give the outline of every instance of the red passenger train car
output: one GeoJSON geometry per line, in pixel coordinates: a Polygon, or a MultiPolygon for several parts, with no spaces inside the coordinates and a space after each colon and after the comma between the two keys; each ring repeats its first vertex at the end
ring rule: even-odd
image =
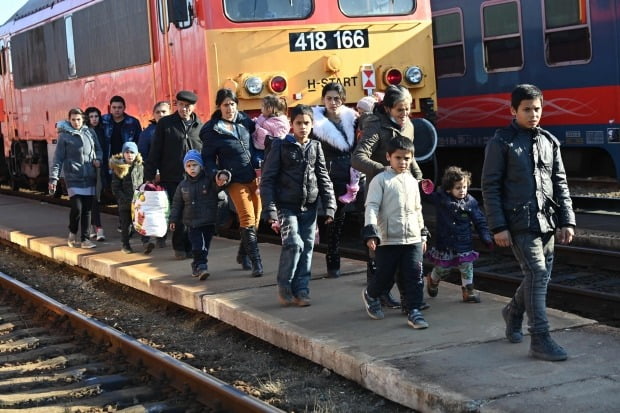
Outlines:
{"type": "Polygon", "coordinates": [[[127,103],[127,113],[137,117],[146,127],[154,102],[161,100],[172,101],[178,90],[187,89],[198,93],[197,115],[204,120],[210,118],[216,91],[223,86],[234,89],[240,99],[240,109],[251,112],[259,109],[262,96],[271,93],[284,97],[290,106],[300,103],[319,104],[322,85],[333,81],[342,83],[347,91],[347,103],[353,104],[364,95],[383,90],[390,84],[403,84],[414,96],[413,109],[417,116],[433,118],[436,110],[436,92],[433,55],[430,0],[54,0],[30,0],[12,19],[0,28],[0,130],[3,136],[0,164],[0,180],[9,181],[14,188],[45,180],[48,173],[47,160],[53,152],[56,137],[55,122],[64,118],[71,107],[98,106],[105,114],[110,96],[122,95],[127,103]]]}

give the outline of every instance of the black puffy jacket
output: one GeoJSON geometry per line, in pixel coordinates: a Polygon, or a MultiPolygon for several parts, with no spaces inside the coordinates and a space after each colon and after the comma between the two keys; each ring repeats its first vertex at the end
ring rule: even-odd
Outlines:
{"type": "Polygon", "coordinates": [[[181,222],[186,226],[192,228],[215,224],[217,220],[218,192],[219,191],[213,179],[208,178],[202,170],[195,178],[188,176],[178,185],[172,202],[169,222],[174,224],[181,222]]]}
{"type": "Polygon", "coordinates": [[[285,208],[298,212],[315,205],[320,196],[326,216],[333,217],[336,209],[336,203],[332,184],[327,169],[321,145],[317,140],[311,140],[303,147],[289,134],[284,140],[274,139],[263,166],[260,188],[264,220],[277,219],[277,209],[285,208]]]}
{"type": "Polygon", "coordinates": [[[561,227],[575,226],[575,218],[560,150],[560,143],[551,133],[540,128],[528,129],[519,128],[514,120],[510,126],[497,130],[493,138],[488,142],[485,152],[485,159],[482,174],[482,186],[485,208],[491,231],[497,233],[507,229],[513,232],[531,231],[545,233],[553,231],[557,224],[561,227]]]}

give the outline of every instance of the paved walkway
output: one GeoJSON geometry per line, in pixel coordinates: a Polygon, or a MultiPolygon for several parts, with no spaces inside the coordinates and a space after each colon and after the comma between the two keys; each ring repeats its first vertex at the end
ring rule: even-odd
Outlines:
{"type": "MultiPolygon", "coordinates": [[[[505,339],[500,310],[507,301],[504,297],[482,293],[482,304],[465,304],[460,301],[460,287],[446,283],[441,284],[439,296],[427,300],[432,307],[424,313],[431,328],[413,331],[398,310],[387,310],[386,320],[378,321],[369,319],[364,310],[360,295],[365,283],[365,263],[343,259],[343,278],[325,279],[324,256],[315,253],[311,286],[312,306],[305,308],[280,308],[276,298],[275,276],[280,250],[278,245],[260,244],[266,273],[264,277],[252,278],[235,263],[238,242],[215,237],[209,259],[211,277],[203,283],[190,276],[190,260],[174,261],[171,249],[156,249],[151,256],[120,253],[119,233],[107,230],[108,241],[91,250],[73,249],[66,246],[68,208],[0,195],[0,237],[55,260],[82,267],[95,273],[221,320],[264,340],[315,362],[389,399],[424,412],[531,412],[560,413],[617,411],[620,401],[620,330],[601,326],[590,320],[554,310],[548,311],[555,338],[569,351],[569,360],[557,363],[538,361],[527,357],[529,338],[518,344],[510,344],[505,339]]],[[[116,228],[117,217],[104,215],[104,228],[116,228]]]]}

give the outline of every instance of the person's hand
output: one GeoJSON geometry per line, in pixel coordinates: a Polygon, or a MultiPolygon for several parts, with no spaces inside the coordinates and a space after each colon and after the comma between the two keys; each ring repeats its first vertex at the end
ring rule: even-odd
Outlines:
{"type": "Polygon", "coordinates": [[[494,244],[492,240],[490,238],[489,240],[485,240],[484,243],[487,248],[489,251],[493,251],[494,249],[494,244]]]}
{"type": "Polygon", "coordinates": [[[334,222],[334,221],[333,217],[327,216],[325,219],[324,223],[326,224],[330,224],[334,222]]]}
{"type": "Polygon", "coordinates": [[[428,179],[422,179],[420,183],[422,190],[426,195],[431,194],[434,190],[435,186],[432,180],[428,179]]]}
{"type": "Polygon", "coordinates": [[[171,231],[175,231],[176,226],[174,222],[173,224],[172,221],[169,225],[170,232],[171,231]]]}
{"type": "Polygon", "coordinates": [[[493,235],[494,239],[494,240],[497,245],[501,247],[509,247],[512,245],[512,241],[511,236],[509,230],[505,230],[493,235]]]}
{"type": "Polygon", "coordinates": [[[556,232],[556,239],[558,243],[563,244],[570,244],[572,241],[574,237],[574,229],[571,227],[564,227],[562,228],[556,232]]]}
{"type": "Polygon", "coordinates": [[[277,234],[281,233],[280,232],[280,225],[278,221],[276,220],[271,219],[267,222],[271,224],[271,229],[277,234]]]}
{"type": "Polygon", "coordinates": [[[96,159],[93,161],[93,165],[97,168],[98,168],[102,165],[101,164],[100,160],[96,159]]]}
{"type": "Polygon", "coordinates": [[[377,238],[369,238],[366,242],[367,247],[372,251],[375,251],[377,246],[377,238]]]}
{"type": "Polygon", "coordinates": [[[425,241],[423,242],[422,243],[422,250],[423,254],[426,253],[427,249],[427,242],[425,241]]]}
{"type": "Polygon", "coordinates": [[[48,190],[50,195],[51,195],[55,194],[57,185],[56,183],[50,183],[52,182],[48,183],[48,190]]]}

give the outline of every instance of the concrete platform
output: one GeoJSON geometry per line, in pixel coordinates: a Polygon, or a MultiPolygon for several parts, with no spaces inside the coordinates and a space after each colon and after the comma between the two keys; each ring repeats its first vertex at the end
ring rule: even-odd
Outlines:
{"type": "Polygon", "coordinates": [[[483,292],[481,305],[460,303],[460,287],[441,283],[439,297],[426,299],[432,307],[424,313],[431,327],[425,330],[412,330],[398,310],[387,310],[385,321],[370,320],[364,310],[360,295],[365,283],[365,263],[343,259],[344,277],[326,280],[324,258],[320,253],[314,256],[311,288],[312,306],[305,308],[281,308],[276,301],[275,276],[280,249],[278,245],[260,244],[266,273],[264,277],[254,279],[235,262],[237,242],[215,237],[209,257],[210,278],[202,282],[190,276],[190,260],[176,261],[170,248],[154,250],[151,256],[120,253],[120,235],[115,231],[117,217],[103,215],[108,240],[92,250],[68,248],[66,244],[68,208],[0,195],[0,237],[55,260],[80,267],[191,309],[208,314],[271,343],[315,362],[389,399],[423,412],[533,412],[558,413],[615,411],[620,403],[620,330],[598,325],[593,321],[555,310],[548,311],[555,338],[569,351],[569,361],[556,363],[539,361],[527,357],[529,338],[518,344],[510,344],[504,337],[504,324],[499,311],[508,299],[483,292]]]}

